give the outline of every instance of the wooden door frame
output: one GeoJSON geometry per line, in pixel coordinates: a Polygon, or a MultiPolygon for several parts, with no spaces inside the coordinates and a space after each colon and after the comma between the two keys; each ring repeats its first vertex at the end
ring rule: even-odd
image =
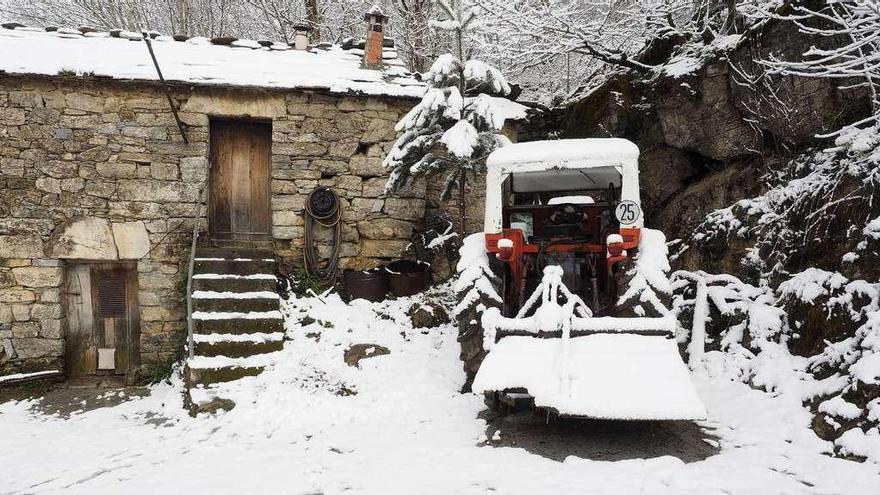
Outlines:
{"type": "MultiPolygon", "coordinates": [[[[133,384],[140,369],[141,363],[140,341],[142,333],[140,317],[138,270],[136,261],[114,260],[64,260],[63,268],[64,278],[61,302],[64,312],[63,324],[65,345],[65,373],[69,379],[82,376],[124,376],[127,384],[133,384]],[[91,313],[90,318],[94,321],[96,309],[93,305],[92,293],[95,282],[92,277],[93,269],[99,265],[112,265],[125,270],[126,300],[127,317],[129,324],[126,350],[127,364],[125,372],[121,374],[113,373],[93,373],[87,371],[74,375],[78,370],[71,358],[72,350],[70,343],[70,312],[69,303],[71,270],[75,270],[79,266],[87,267],[89,271],[89,288],[80,287],[80,297],[89,297],[91,313]]],[[[93,322],[91,332],[95,331],[93,322]]]]}
{"type": "Polygon", "coordinates": [[[212,242],[245,243],[251,241],[256,242],[274,240],[272,216],[272,190],[271,186],[272,172],[273,120],[268,118],[259,118],[217,115],[213,115],[209,117],[208,134],[208,175],[206,200],[207,204],[207,226],[208,237],[212,242]],[[237,123],[262,124],[268,126],[269,135],[268,144],[268,155],[266,179],[265,185],[267,198],[266,203],[266,211],[268,222],[266,235],[258,235],[248,234],[248,239],[237,239],[218,236],[214,229],[214,202],[213,197],[215,185],[216,169],[216,157],[214,156],[213,127],[216,123],[232,124],[237,123]]]}

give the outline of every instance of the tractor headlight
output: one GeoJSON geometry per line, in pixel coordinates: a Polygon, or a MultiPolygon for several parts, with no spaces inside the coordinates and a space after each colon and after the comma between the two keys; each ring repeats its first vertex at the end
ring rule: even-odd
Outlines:
{"type": "Polygon", "coordinates": [[[499,251],[496,255],[496,258],[506,261],[510,260],[513,254],[513,250],[514,244],[513,240],[507,238],[503,238],[498,240],[497,246],[499,251]]]}
{"type": "Polygon", "coordinates": [[[624,251],[624,241],[623,237],[619,234],[609,234],[606,240],[607,249],[609,257],[620,256],[624,251]]]}

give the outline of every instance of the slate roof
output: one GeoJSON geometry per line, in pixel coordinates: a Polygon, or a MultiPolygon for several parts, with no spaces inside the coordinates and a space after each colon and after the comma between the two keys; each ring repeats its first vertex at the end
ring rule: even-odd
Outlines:
{"type": "MultiPolygon", "coordinates": [[[[362,67],[363,49],[320,43],[305,50],[295,50],[287,43],[229,38],[173,37],[150,32],[151,43],[166,81],[202,85],[288,89],[317,89],[332,93],[417,98],[424,92],[424,85],[408,72],[392,46],[383,49],[383,66],[380,70],[362,67]]],[[[88,28],[71,29],[35,28],[13,23],[0,24],[0,73],[44,76],[63,75],[99,76],[120,80],[159,81],[142,34],[120,30],[104,32],[88,28]]]]}

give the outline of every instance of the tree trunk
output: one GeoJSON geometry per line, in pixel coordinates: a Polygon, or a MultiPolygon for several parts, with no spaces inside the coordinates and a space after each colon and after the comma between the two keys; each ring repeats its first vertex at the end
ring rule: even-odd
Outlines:
{"type": "MultiPolygon", "coordinates": [[[[460,233],[463,237],[467,233],[466,224],[466,202],[465,198],[466,186],[466,171],[462,168],[459,173],[459,205],[460,227],[460,233]]],[[[464,98],[466,88],[464,68],[462,29],[457,29],[456,33],[458,57],[460,63],[459,74],[459,89],[462,98],[464,98]]]]}
{"type": "Polygon", "coordinates": [[[467,230],[466,202],[465,198],[466,190],[466,172],[461,170],[459,180],[459,195],[458,202],[460,221],[460,235],[464,236],[467,234],[467,230]]]}
{"type": "Polygon", "coordinates": [[[305,0],[305,5],[308,24],[311,28],[309,35],[310,42],[317,43],[321,41],[320,23],[321,21],[318,0],[305,0]]]}

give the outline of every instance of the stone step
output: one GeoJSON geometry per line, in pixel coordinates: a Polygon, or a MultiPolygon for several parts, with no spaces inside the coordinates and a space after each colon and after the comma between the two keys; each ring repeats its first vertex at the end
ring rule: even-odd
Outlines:
{"type": "Polygon", "coordinates": [[[193,274],[233,274],[238,275],[267,274],[274,275],[276,268],[276,263],[274,259],[250,258],[196,258],[194,266],[193,274]]]}
{"type": "Polygon", "coordinates": [[[264,366],[239,366],[235,367],[199,368],[186,368],[187,384],[190,388],[199,385],[210,385],[216,383],[227,382],[250,376],[254,376],[258,375],[264,370],[264,366]]]}
{"type": "Polygon", "coordinates": [[[268,341],[230,341],[208,342],[195,342],[195,354],[199,356],[204,356],[211,357],[216,356],[239,357],[247,357],[283,350],[283,340],[270,340],[268,341]]]}
{"type": "Polygon", "coordinates": [[[194,319],[194,333],[201,334],[209,334],[213,333],[230,334],[265,333],[283,332],[283,321],[279,318],[230,318],[228,319],[194,319]]]}
{"type": "Polygon", "coordinates": [[[243,247],[198,247],[196,250],[196,258],[217,258],[232,259],[237,258],[260,259],[275,259],[275,253],[270,249],[261,248],[243,247]]]}
{"type": "MultiPolygon", "coordinates": [[[[193,297],[193,306],[195,311],[214,312],[263,312],[277,310],[280,308],[280,301],[277,297],[273,298],[262,297],[258,298],[211,298],[193,297]]],[[[199,293],[193,293],[198,297],[199,293]]]]}
{"type": "Polygon", "coordinates": [[[273,278],[198,278],[197,276],[193,278],[193,290],[223,292],[247,292],[268,291],[275,292],[277,284],[277,279],[273,278]]]}

